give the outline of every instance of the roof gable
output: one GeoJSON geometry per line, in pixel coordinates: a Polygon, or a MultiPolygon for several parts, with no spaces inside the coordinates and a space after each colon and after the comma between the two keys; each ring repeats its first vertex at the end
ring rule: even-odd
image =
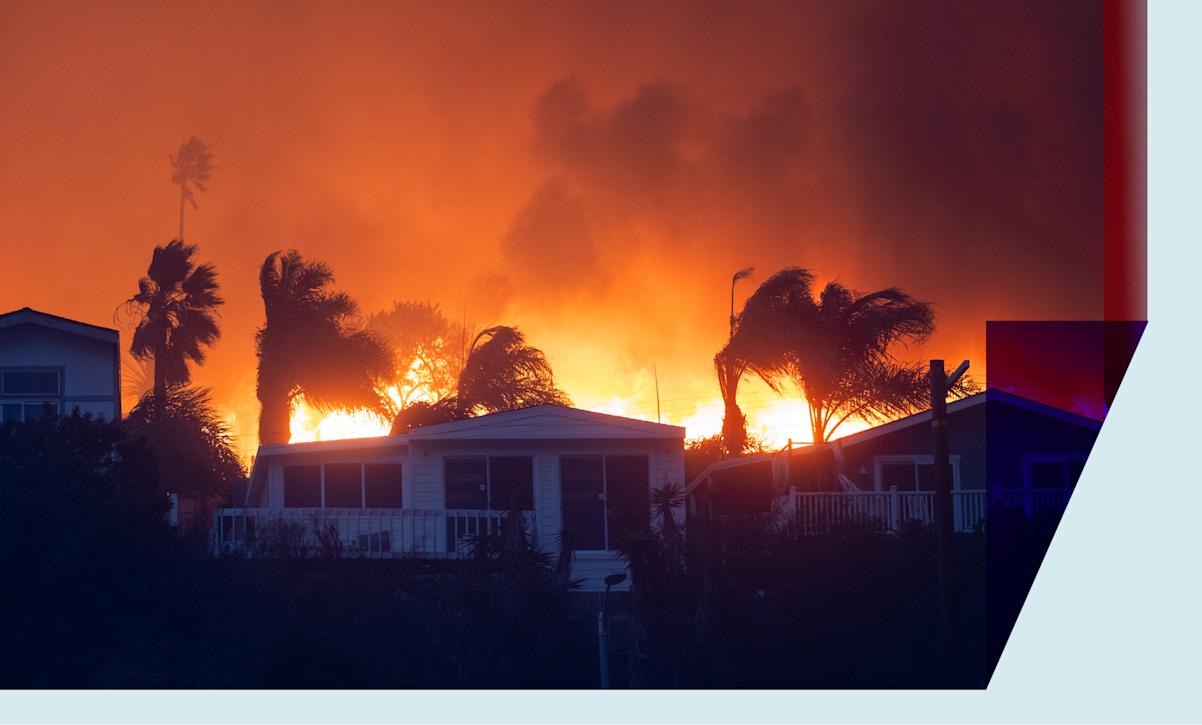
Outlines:
{"type": "Polygon", "coordinates": [[[118,344],[119,334],[117,330],[81,322],[67,318],[42,312],[26,307],[0,315],[0,329],[25,324],[31,324],[115,344],[118,344]]]}
{"type": "Polygon", "coordinates": [[[510,439],[684,439],[685,428],[556,405],[542,405],[517,410],[490,414],[464,420],[412,429],[407,435],[412,441],[510,439]]]}

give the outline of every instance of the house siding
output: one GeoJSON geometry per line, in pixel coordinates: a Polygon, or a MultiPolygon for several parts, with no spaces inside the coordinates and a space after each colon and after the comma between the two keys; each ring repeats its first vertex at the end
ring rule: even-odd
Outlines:
{"type": "MultiPolygon", "coordinates": [[[[503,456],[530,455],[532,459],[536,543],[544,551],[556,555],[562,523],[561,493],[559,461],[564,455],[644,455],[648,457],[650,491],[668,484],[684,485],[684,456],[680,439],[629,441],[441,441],[410,444],[406,452],[384,449],[342,450],[325,453],[313,449],[275,456],[262,464],[267,466],[264,507],[278,509],[284,506],[283,475],[285,465],[388,460],[402,462],[404,466],[404,507],[422,510],[445,510],[444,461],[448,456],[503,456]]],[[[626,570],[625,563],[615,551],[578,551],[573,560],[573,577],[580,580],[584,591],[603,589],[605,576],[626,570]]],[[[684,511],[683,504],[673,512],[677,522],[683,525],[684,511]]]]}
{"type": "Polygon", "coordinates": [[[60,368],[63,373],[63,385],[58,398],[63,413],[68,414],[74,409],[111,421],[120,418],[120,398],[117,343],[102,340],[36,324],[20,324],[0,329],[0,368],[60,368]]]}

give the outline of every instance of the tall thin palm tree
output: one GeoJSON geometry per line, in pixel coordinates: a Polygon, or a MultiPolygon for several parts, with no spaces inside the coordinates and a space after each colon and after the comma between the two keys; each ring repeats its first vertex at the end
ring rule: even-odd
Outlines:
{"type": "Polygon", "coordinates": [[[192,259],[198,247],[175,240],[155,248],[146,276],[139,280],[137,293],[126,302],[126,306],[138,319],[129,351],[138,360],[153,359],[153,399],[158,410],[163,410],[169,386],[187,384],[190,380],[189,363],[203,364],[205,357],[205,349],[212,346],[219,337],[216,309],[225,302],[220,295],[215,268],[208,263],[197,266],[192,259]]]}
{"type": "MultiPolygon", "coordinates": [[[[929,401],[927,374],[921,365],[901,362],[894,356],[895,345],[921,342],[934,331],[934,313],[930,304],[913,298],[895,287],[864,294],[832,281],[814,296],[814,275],[808,270],[794,267],[781,270],[764,282],[748,300],[737,320],[735,334],[723,352],[742,362],[779,393],[790,383],[807,399],[813,443],[825,443],[842,423],[853,417],[876,422],[922,409],[929,401]]],[[[966,379],[950,393],[959,396],[974,389],[974,384],[966,379]]]]}
{"type": "Polygon", "coordinates": [[[367,407],[386,413],[388,403],[379,389],[396,372],[391,349],[379,337],[352,324],[358,308],[349,295],[329,289],[335,279],[329,266],[319,261],[305,261],[296,250],[270,253],[260,268],[260,287],[265,309],[265,322],[255,335],[259,361],[257,391],[261,407],[259,434],[261,443],[286,443],[289,438],[289,418],[293,400],[300,395],[315,407],[367,407]]]}
{"type": "Polygon", "coordinates": [[[189,203],[195,210],[198,206],[196,199],[196,191],[207,191],[206,184],[213,169],[213,155],[207,146],[198,136],[193,135],[179,147],[176,153],[170,156],[172,167],[172,182],[180,186],[179,230],[178,239],[184,239],[184,224],[185,204],[189,203]]]}

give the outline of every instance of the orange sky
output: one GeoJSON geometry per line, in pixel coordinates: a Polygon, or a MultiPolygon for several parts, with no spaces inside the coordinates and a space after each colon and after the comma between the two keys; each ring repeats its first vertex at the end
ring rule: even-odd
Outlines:
{"type": "Polygon", "coordinates": [[[479,324],[517,323],[548,353],[562,384],[578,404],[654,414],[651,365],[658,366],[662,397],[674,423],[717,395],[710,363],[725,334],[729,274],[748,263],[764,274],[795,263],[863,290],[895,284],[936,304],[939,332],[911,357],[969,358],[984,372],[984,320],[1101,318],[1101,6],[1033,3],[981,6],[874,3],[297,3],[0,3],[0,310],[26,306],[105,325],[133,291],[153,248],[176,233],[178,189],[169,182],[168,154],[193,133],[212,146],[218,167],[186,234],[217,267],[228,303],[222,310],[223,338],[194,378],[213,390],[247,450],[255,429],[253,332],[262,320],[256,267],[273,250],[292,247],[332,265],[342,286],[370,313],[398,299],[431,299],[479,324]]]}

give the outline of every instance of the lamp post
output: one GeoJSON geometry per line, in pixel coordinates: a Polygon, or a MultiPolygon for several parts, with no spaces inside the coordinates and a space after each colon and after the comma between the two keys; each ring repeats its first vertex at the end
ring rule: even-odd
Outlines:
{"type": "Polygon", "coordinates": [[[746,267],[736,272],[732,277],[731,283],[730,304],[729,329],[730,338],[733,339],[735,325],[736,319],[734,309],[734,297],[735,287],[739,281],[748,277],[754,272],[754,267],[746,267]]]}
{"type": "Polygon", "coordinates": [[[610,689],[609,649],[608,636],[608,624],[606,608],[610,588],[625,581],[627,577],[625,573],[615,573],[604,578],[605,588],[600,610],[597,619],[597,630],[599,651],[600,685],[601,689],[610,689]]]}

